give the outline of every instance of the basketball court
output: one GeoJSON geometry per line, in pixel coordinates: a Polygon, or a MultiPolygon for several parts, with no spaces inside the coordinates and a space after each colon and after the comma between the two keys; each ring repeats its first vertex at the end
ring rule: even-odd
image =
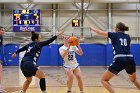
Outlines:
{"type": "MultiPolygon", "coordinates": [[[[105,89],[100,82],[101,77],[102,73],[107,69],[103,67],[81,67],[83,77],[84,85],[84,93],[108,93],[105,89]]],[[[41,67],[45,73],[46,75],[47,85],[47,89],[48,93],[66,93],[67,89],[66,84],[66,75],[62,67],[41,67]]],[[[22,85],[24,81],[24,78],[18,67],[4,67],[3,78],[2,84],[4,85],[5,91],[6,89],[8,93],[20,93],[21,89],[22,89],[22,85]]],[[[116,91],[116,93],[138,93],[140,92],[129,80],[125,71],[123,71],[111,80],[111,83],[114,87],[116,91]]],[[[39,80],[37,79],[33,79],[33,81],[30,87],[27,92],[28,93],[41,93],[39,86],[39,80]]],[[[79,93],[79,91],[76,79],[74,79],[72,91],[74,91],[71,93],[79,93]]],[[[140,74],[140,68],[137,68],[137,74],[140,74]]]]}
{"type": "MultiPolygon", "coordinates": [[[[83,56],[76,56],[78,61],[81,66],[82,75],[84,86],[84,93],[109,93],[103,86],[100,81],[102,74],[106,71],[108,66],[113,63],[113,54],[111,42],[107,37],[101,36],[92,31],[91,27],[94,27],[107,32],[113,32],[116,28],[116,23],[120,22],[124,22],[128,26],[130,31],[125,33],[130,34],[131,42],[131,49],[134,56],[137,68],[137,76],[140,81],[140,0],[0,0],[0,28],[5,28],[5,35],[4,33],[0,35],[0,60],[3,64],[3,71],[1,84],[4,89],[9,93],[21,93],[21,92],[25,78],[22,73],[19,65],[24,55],[25,51],[21,53],[14,59],[11,58],[12,54],[16,52],[19,48],[31,42],[31,33],[32,31],[40,34],[41,40],[44,41],[49,39],[62,29],[66,30],[65,31],[62,36],[59,37],[49,45],[43,47],[37,63],[44,72],[46,76],[47,89],[47,93],[67,93],[67,79],[66,74],[63,68],[63,60],[59,53],[59,49],[64,42],[63,38],[64,35],[75,36],[79,39],[81,47],[83,51],[83,56]]],[[[137,89],[129,79],[127,74],[124,70],[116,76],[109,81],[115,89],[116,93],[140,93],[140,90],[137,89]]],[[[30,86],[26,93],[41,93],[39,83],[39,79],[34,77],[30,86]]],[[[72,90],[72,93],[80,93],[77,82],[76,78],[74,78],[72,90]]],[[[1,75],[1,68],[0,73],[1,75]]]]}

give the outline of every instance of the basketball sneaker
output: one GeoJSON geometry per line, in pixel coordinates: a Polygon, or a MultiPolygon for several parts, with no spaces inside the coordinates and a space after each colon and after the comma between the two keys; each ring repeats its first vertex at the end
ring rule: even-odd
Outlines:
{"type": "Polygon", "coordinates": [[[67,91],[67,93],[73,93],[71,91],[67,91]]]}

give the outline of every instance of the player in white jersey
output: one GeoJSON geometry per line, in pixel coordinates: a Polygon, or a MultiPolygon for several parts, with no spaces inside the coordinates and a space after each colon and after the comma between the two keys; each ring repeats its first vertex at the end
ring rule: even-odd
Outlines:
{"type": "Polygon", "coordinates": [[[80,93],[83,93],[83,84],[81,72],[79,65],[79,62],[78,64],[77,60],[75,56],[75,53],[79,54],[77,55],[82,55],[83,53],[82,49],[81,48],[79,43],[78,46],[70,46],[68,42],[69,36],[64,36],[63,39],[64,45],[59,48],[60,55],[61,55],[64,61],[64,68],[66,72],[67,76],[67,82],[68,92],[66,93],[71,93],[72,86],[74,75],[76,76],[78,82],[79,90],[80,88],[80,93]]]}

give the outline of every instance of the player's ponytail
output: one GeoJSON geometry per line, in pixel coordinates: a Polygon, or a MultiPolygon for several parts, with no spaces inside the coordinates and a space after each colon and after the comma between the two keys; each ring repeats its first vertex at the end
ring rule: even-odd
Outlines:
{"type": "Polygon", "coordinates": [[[118,30],[124,32],[129,30],[129,27],[125,26],[125,24],[121,22],[119,22],[118,24],[117,22],[116,28],[120,29],[118,30]]]}
{"type": "Polygon", "coordinates": [[[124,30],[126,31],[129,31],[129,27],[127,26],[126,25],[124,30]]]}
{"type": "Polygon", "coordinates": [[[39,34],[34,32],[33,30],[31,33],[31,40],[34,41],[39,38],[39,34]]]}

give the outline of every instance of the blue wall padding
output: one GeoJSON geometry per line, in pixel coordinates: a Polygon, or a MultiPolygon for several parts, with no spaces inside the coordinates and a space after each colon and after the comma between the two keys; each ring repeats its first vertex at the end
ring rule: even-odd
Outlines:
{"type": "Polygon", "coordinates": [[[106,51],[105,49],[106,53],[106,63],[105,67],[107,65],[108,67],[111,63],[112,65],[113,59],[113,52],[112,45],[111,44],[107,44],[106,47],[106,51]]]}
{"type": "Polygon", "coordinates": [[[58,61],[58,66],[62,66],[64,62],[61,56],[60,57],[59,49],[62,45],[63,47],[63,44],[59,44],[61,45],[58,45],[58,59],[57,63],[58,61]]]}
{"type": "Polygon", "coordinates": [[[81,56],[77,56],[77,59],[80,64],[80,65],[85,66],[104,66],[106,62],[105,55],[105,45],[101,44],[85,44],[87,45],[83,44],[82,43],[81,47],[83,50],[83,55],[81,56]]]}
{"type": "MultiPolygon", "coordinates": [[[[137,66],[140,66],[140,44],[131,44],[131,52],[133,55],[137,66]]],[[[112,45],[111,44],[107,44],[106,47],[106,53],[107,51],[106,55],[106,59],[107,61],[106,60],[107,64],[105,65],[109,66],[113,61],[113,52],[112,45]]]]}
{"type": "Polygon", "coordinates": [[[19,49],[19,44],[7,44],[3,46],[3,53],[1,55],[3,58],[3,65],[10,66],[15,66],[19,65],[19,55],[15,56],[17,57],[13,59],[11,57],[14,52],[15,54],[15,51],[19,49]]]}
{"type": "Polygon", "coordinates": [[[58,45],[56,44],[51,44],[51,45],[43,47],[41,53],[41,54],[38,60],[37,64],[41,66],[58,66],[59,65],[58,62],[58,45]]]}
{"type": "MultiPolygon", "coordinates": [[[[81,66],[108,66],[112,63],[113,59],[113,54],[112,45],[110,44],[105,45],[103,44],[81,44],[81,48],[83,49],[83,53],[84,53],[82,56],[76,55],[77,59],[81,66]]],[[[42,48],[41,54],[38,60],[37,64],[40,66],[62,66],[63,64],[63,60],[59,53],[59,47],[63,45],[53,44],[48,45],[50,46],[46,46],[42,48]]],[[[19,44],[8,44],[4,46],[4,50],[4,51],[5,52],[1,53],[1,56],[4,61],[3,65],[14,66],[18,66],[19,64],[19,56],[16,57],[16,59],[12,59],[11,56],[11,54],[15,52],[18,48],[19,50],[19,44]]],[[[131,47],[131,51],[134,56],[137,66],[140,66],[140,44],[132,44],[131,47]]],[[[2,51],[3,49],[3,48],[0,48],[2,51]]]]}
{"type": "Polygon", "coordinates": [[[137,66],[140,66],[140,44],[132,44],[131,47],[131,52],[133,55],[137,66]]]}
{"type": "Polygon", "coordinates": [[[50,60],[51,57],[50,52],[50,48],[51,50],[50,46],[46,46],[42,48],[41,55],[40,55],[38,60],[37,63],[38,65],[43,66],[49,66],[50,64],[51,58],[50,60]]]}
{"type": "Polygon", "coordinates": [[[59,49],[58,45],[54,44],[51,44],[50,55],[51,55],[50,60],[50,66],[58,66],[59,65],[58,60],[58,56],[59,52],[58,49],[59,49]]]}

